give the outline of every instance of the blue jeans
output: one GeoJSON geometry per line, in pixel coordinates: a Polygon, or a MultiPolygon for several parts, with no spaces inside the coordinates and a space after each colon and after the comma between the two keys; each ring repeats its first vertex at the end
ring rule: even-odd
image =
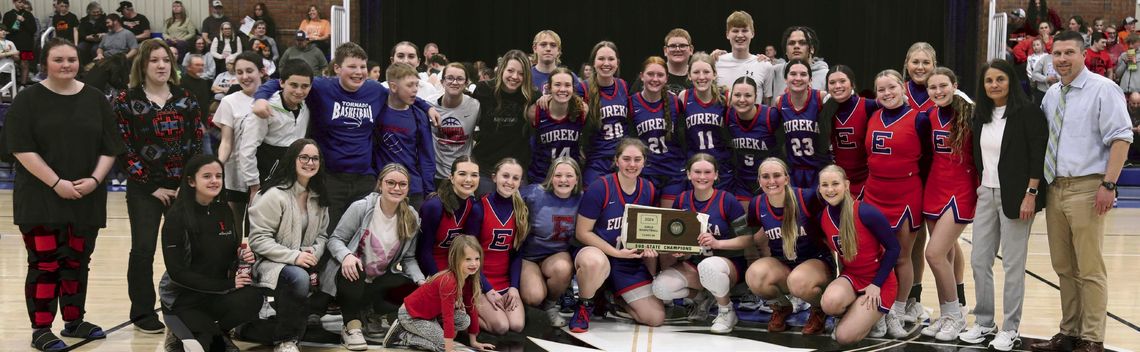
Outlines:
{"type": "Polygon", "coordinates": [[[277,324],[274,334],[274,341],[278,342],[298,339],[303,335],[308,315],[308,297],[311,286],[309,273],[303,268],[292,265],[286,265],[280,272],[274,294],[276,304],[277,324]]]}

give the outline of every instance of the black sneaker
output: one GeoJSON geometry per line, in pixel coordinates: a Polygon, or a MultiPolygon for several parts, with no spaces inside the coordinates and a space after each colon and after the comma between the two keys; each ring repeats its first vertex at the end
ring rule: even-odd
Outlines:
{"type": "Polygon", "coordinates": [[[143,333],[152,334],[162,333],[165,329],[167,327],[154,316],[144,318],[140,319],[134,322],[135,330],[143,333]]]}

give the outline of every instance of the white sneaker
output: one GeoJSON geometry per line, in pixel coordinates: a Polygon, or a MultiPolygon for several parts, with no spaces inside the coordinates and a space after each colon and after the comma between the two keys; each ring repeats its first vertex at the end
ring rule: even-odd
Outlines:
{"type": "Polygon", "coordinates": [[[964,318],[959,319],[954,317],[946,317],[940,329],[934,337],[936,340],[943,341],[952,341],[956,339],[961,332],[965,329],[966,323],[964,318]]]}
{"type": "Polygon", "coordinates": [[[567,322],[565,318],[561,316],[561,309],[556,305],[552,305],[545,310],[546,314],[550,320],[552,327],[561,327],[566,326],[567,322]]]}
{"type": "Polygon", "coordinates": [[[364,338],[363,333],[361,328],[362,324],[359,320],[354,320],[347,323],[341,332],[342,344],[347,350],[358,351],[367,350],[368,345],[364,338]]]}
{"type": "Polygon", "coordinates": [[[901,317],[895,314],[888,313],[886,316],[887,336],[894,338],[899,338],[906,337],[909,333],[903,326],[901,319],[901,317]]]}
{"type": "Polygon", "coordinates": [[[807,302],[797,297],[789,295],[789,300],[792,304],[793,310],[793,314],[810,309],[811,305],[807,302]]]}
{"type": "Polygon", "coordinates": [[[958,337],[962,342],[973,344],[977,344],[983,342],[987,336],[993,333],[996,327],[986,327],[978,324],[974,324],[968,330],[959,334],[958,337]]]}
{"type": "Polygon", "coordinates": [[[274,347],[273,352],[301,352],[297,345],[295,341],[286,341],[278,344],[274,347]]]}
{"type": "Polygon", "coordinates": [[[1010,351],[1015,347],[1021,343],[1018,332],[1017,330],[1004,330],[999,332],[998,332],[994,339],[989,343],[989,347],[999,351],[1010,351]]]}
{"type": "Polygon", "coordinates": [[[877,321],[867,336],[874,338],[880,338],[885,336],[887,331],[886,320],[886,314],[882,318],[877,321]]]}
{"type": "Polygon", "coordinates": [[[942,316],[934,320],[926,327],[920,330],[923,336],[932,337],[936,336],[941,329],[946,320],[950,318],[947,316],[942,316]]]}
{"type": "Polygon", "coordinates": [[[715,302],[715,298],[710,294],[702,289],[703,290],[692,299],[692,303],[689,308],[687,320],[697,322],[707,321],[710,309],[715,302]]]}
{"type": "Polygon", "coordinates": [[[726,309],[724,308],[720,308],[716,317],[713,321],[710,331],[713,333],[722,334],[726,334],[731,332],[737,323],[738,319],[734,309],[730,308],[726,309]]]}
{"type": "Polygon", "coordinates": [[[914,302],[912,303],[908,303],[906,307],[905,314],[899,317],[903,322],[910,323],[918,323],[920,324],[930,318],[925,308],[920,302],[914,302]]]}
{"type": "Polygon", "coordinates": [[[391,325],[381,341],[381,347],[390,347],[395,345],[399,336],[398,330],[402,329],[401,328],[398,319],[391,322],[391,325]]]}

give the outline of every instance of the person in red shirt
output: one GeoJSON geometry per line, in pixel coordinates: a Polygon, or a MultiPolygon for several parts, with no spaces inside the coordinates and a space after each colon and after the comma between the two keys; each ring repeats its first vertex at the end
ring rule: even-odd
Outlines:
{"type": "Polygon", "coordinates": [[[1085,65],[1090,71],[1110,79],[1114,79],[1114,74],[1113,69],[1116,63],[1111,60],[1109,53],[1106,49],[1107,39],[1103,32],[1097,32],[1092,34],[1091,38],[1092,44],[1086,51],[1085,60],[1085,65]]]}
{"type": "Polygon", "coordinates": [[[1032,46],[1032,42],[1040,37],[1045,45],[1045,52],[1047,53],[1051,51],[1053,39],[1053,26],[1048,22],[1041,22],[1036,29],[1039,34],[1037,37],[1030,37],[1018,43],[1013,49],[1013,53],[1015,60],[1019,65],[1027,62],[1028,57],[1034,53],[1032,46]]]}
{"type": "Polygon", "coordinates": [[[453,239],[448,256],[448,268],[434,275],[405,299],[398,312],[398,319],[392,325],[383,340],[383,347],[398,345],[440,352],[455,350],[455,342],[456,330],[466,329],[470,338],[470,347],[479,350],[494,350],[494,345],[477,342],[479,331],[479,315],[475,303],[483,295],[480,278],[483,264],[483,253],[479,242],[475,237],[463,235],[453,239]]]}

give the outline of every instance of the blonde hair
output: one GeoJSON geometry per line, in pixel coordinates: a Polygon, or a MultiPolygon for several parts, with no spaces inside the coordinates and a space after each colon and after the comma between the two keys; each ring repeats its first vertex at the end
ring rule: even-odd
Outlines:
{"type": "Polygon", "coordinates": [[[753,24],[753,20],[752,16],[748,13],[744,11],[736,11],[730,14],[726,20],[726,32],[731,30],[733,28],[742,27],[746,27],[751,30],[754,30],[753,24]]]}
{"type": "Polygon", "coordinates": [[[576,160],[568,156],[560,156],[552,161],[547,173],[548,174],[540,186],[547,192],[553,192],[553,186],[552,184],[555,171],[558,166],[563,164],[568,165],[572,168],[577,178],[577,182],[574,187],[571,194],[574,195],[580,194],[582,190],[582,174],[581,169],[576,160]]]}
{"type": "Polygon", "coordinates": [[[535,91],[532,80],[531,65],[527,55],[521,51],[516,49],[512,49],[505,53],[499,62],[495,69],[494,84],[494,93],[496,104],[495,113],[502,109],[502,92],[506,90],[506,85],[502,76],[509,62],[513,60],[519,62],[522,78],[522,84],[519,88],[520,92],[523,96],[525,101],[530,102],[535,91]]]}
{"type": "MultiPolygon", "coordinates": [[[[397,205],[396,209],[397,227],[397,236],[402,243],[406,243],[414,238],[418,230],[418,216],[415,215],[405,196],[397,205]]],[[[389,174],[394,172],[402,174],[410,181],[411,179],[410,174],[406,167],[398,163],[389,163],[380,170],[377,180],[376,191],[380,193],[385,177],[389,174]]]]}
{"type": "Polygon", "coordinates": [[[788,165],[782,160],[774,157],[768,157],[758,167],[758,174],[765,164],[775,164],[781,167],[781,170],[787,180],[784,186],[784,207],[783,216],[781,222],[781,234],[783,245],[784,254],[787,260],[794,260],[797,258],[796,247],[796,243],[800,234],[798,221],[799,217],[800,203],[791,184],[788,165]]]}
{"type": "MultiPolygon", "coordinates": [[[[665,140],[671,140],[673,133],[673,122],[672,109],[670,99],[670,95],[667,90],[664,90],[661,95],[663,118],[665,122],[665,140]]],[[[644,72],[652,65],[660,65],[667,73],[668,71],[666,61],[662,58],[658,56],[651,56],[643,61],[642,72],[644,72]]],[[[647,89],[647,85],[642,85],[642,89],[647,89]]]]}
{"type": "MultiPolygon", "coordinates": [[[[693,63],[698,62],[703,62],[708,64],[714,75],[714,78],[717,74],[717,71],[715,67],[715,63],[712,57],[705,52],[698,52],[691,55],[689,68],[691,77],[692,71],[693,63]]],[[[720,104],[724,105],[726,103],[724,95],[721,90],[715,79],[710,82],[710,90],[715,101],[720,104]]],[[[696,90],[694,83],[692,90],[695,95],[696,90]]]]}
{"type": "Polygon", "coordinates": [[[907,51],[902,68],[902,76],[905,81],[910,79],[907,67],[907,64],[915,53],[920,52],[926,53],[931,59],[932,65],[937,66],[936,51],[928,42],[917,42],[912,44],[907,51]]]}
{"type": "Polygon", "coordinates": [[[407,77],[414,76],[418,77],[415,68],[408,64],[400,62],[396,62],[389,66],[385,74],[385,79],[394,85],[396,81],[407,77]]]}
{"type": "MultiPolygon", "coordinates": [[[[875,79],[873,86],[877,92],[877,82],[879,78],[888,77],[893,79],[901,86],[905,85],[905,81],[903,77],[899,72],[892,69],[886,69],[876,74],[875,79]]],[[[905,99],[908,99],[904,96],[900,96],[895,99],[903,99],[903,105],[908,104],[905,99]]]]}
{"type": "MultiPolygon", "coordinates": [[[[952,122],[953,128],[950,135],[952,154],[961,156],[963,150],[963,146],[968,143],[970,138],[968,133],[971,129],[971,120],[974,114],[975,105],[959,95],[955,93],[952,97],[951,108],[956,113],[952,122]]],[[[957,76],[951,69],[944,67],[936,67],[929,77],[937,75],[946,76],[952,84],[957,84],[958,80],[957,76]]]]}
{"type": "Polygon", "coordinates": [[[479,240],[472,236],[466,235],[459,235],[454,238],[448,253],[448,269],[439,272],[432,276],[428,281],[434,280],[444,275],[452,275],[456,281],[455,308],[465,307],[463,300],[464,285],[469,277],[475,277],[471,280],[472,286],[472,303],[477,302],[482,294],[481,278],[484,262],[483,251],[480,245],[479,240]],[[474,273],[470,275],[464,274],[463,265],[465,259],[465,251],[469,248],[476,252],[479,257],[479,269],[474,273]]]}
{"type": "MultiPolygon", "coordinates": [[[[850,188],[844,191],[844,199],[842,204],[838,229],[840,240],[840,245],[842,256],[845,261],[850,261],[854,260],[858,252],[858,238],[855,222],[854,205],[855,201],[850,192],[850,188]]],[[[848,179],[844,169],[834,164],[831,164],[821,169],[820,174],[828,172],[837,173],[845,183],[848,179]]]]}
{"type": "MultiPolygon", "coordinates": [[[[532,43],[532,52],[533,50],[533,46],[538,44],[541,38],[545,36],[549,37],[554,41],[556,46],[559,48],[559,52],[561,53],[562,43],[560,36],[554,31],[549,29],[547,30],[543,30],[535,34],[532,43]]],[[[538,60],[537,53],[532,53],[530,58],[533,63],[537,64],[538,60]]],[[[555,65],[560,65],[561,63],[560,58],[561,54],[559,56],[555,58],[555,65]]]]}
{"type": "MultiPolygon", "coordinates": [[[[146,82],[146,70],[149,65],[150,56],[153,51],[162,50],[166,52],[170,61],[172,70],[176,60],[168,45],[163,41],[159,39],[149,39],[142,42],[139,46],[137,55],[134,57],[129,76],[129,88],[135,88],[140,87],[146,82]]],[[[179,75],[175,74],[172,71],[166,84],[180,85],[179,75]]]]}
{"type": "MultiPolygon", "coordinates": [[[[514,210],[515,218],[515,233],[513,246],[516,250],[520,248],[529,231],[529,213],[526,204],[517,189],[510,195],[514,210]]],[[[497,176],[504,165],[516,165],[522,170],[521,164],[515,159],[510,157],[506,157],[499,161],[494,167],[493,177],[497,176]]],[[[492,211],[490,208],[485,211],[492,211]]]]}
{"type": "Polygon", "coordinates": [[[669,45],[668,44],[669,39],[674,38],[681,38],[685,39],[687,43],[691,45],[692,41],[691,36],[688,31],[682,28],[675,28],[670,30],[665,37],[664,42],[665,45],[669,45]]]}

